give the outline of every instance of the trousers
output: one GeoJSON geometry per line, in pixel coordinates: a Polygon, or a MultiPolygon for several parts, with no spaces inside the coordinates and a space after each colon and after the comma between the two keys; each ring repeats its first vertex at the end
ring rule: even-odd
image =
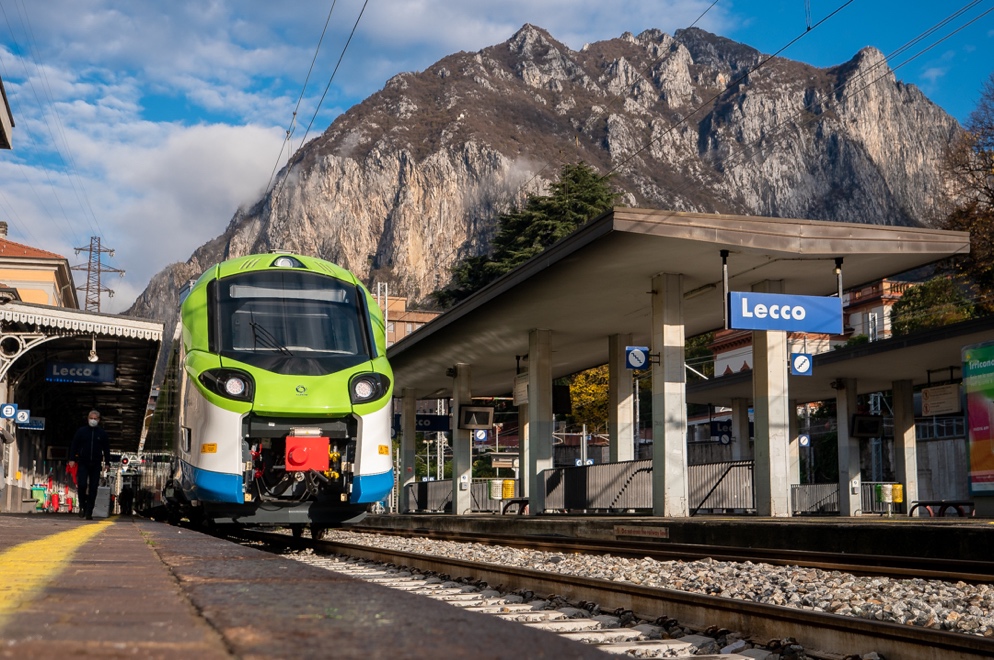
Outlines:
{"type": "Polygon", "coordinates": [[[84,463],[78,463],[77,476],[77,487],[80,507],[85,515],[92,515],[100,483],[100,476],[101,468],[100,464],[88,465],[84,463]]]}

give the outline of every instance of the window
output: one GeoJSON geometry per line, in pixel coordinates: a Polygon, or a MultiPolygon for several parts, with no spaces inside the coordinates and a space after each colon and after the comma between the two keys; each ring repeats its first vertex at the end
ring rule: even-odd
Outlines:
{"type": "Polygon", "coordinates": [[[215,289],[217,313],[212,315],[219,324],[220,354],[249,364],[280,373],[318,375],[336,371],[369,359],[368,344],[356,301],[358,297],[354,286],[330,277],[307,272],[280,270],[242,274],[220,280],[215,289]]]}

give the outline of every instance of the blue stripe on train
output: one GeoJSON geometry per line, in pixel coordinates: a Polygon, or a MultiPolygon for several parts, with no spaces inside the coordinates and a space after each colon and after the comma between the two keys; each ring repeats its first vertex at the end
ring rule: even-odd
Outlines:
{"type": "Polygon", "coordinates": [[[244,503],[243,486],[243,478],[241,474],[229,474],[211,471],[196,467],[182,460],[181,465],[183,477],[183,486],[188,499],[213,502],[244,503]]]}
{"type": "Polygon", "coordinates": [[[352,503],[370,503],[382,500],[387,496],[393,487],[394,481],[393,471],[389,470],[381,474],[358,476],[354,478],[352,486],[352,494],[350,499],[352,503]]]}

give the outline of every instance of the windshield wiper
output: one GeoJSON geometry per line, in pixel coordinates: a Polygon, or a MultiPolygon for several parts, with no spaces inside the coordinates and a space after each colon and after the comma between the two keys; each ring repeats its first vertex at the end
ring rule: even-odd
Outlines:
{"type": "Polygon", "coordinates": [[[273,335],[272,332],[260,324],[250,320],[250,327],[252,328],[254,339],[258,345],[276,351],[281,354],[292,357],[292,352],[273,335]]]}

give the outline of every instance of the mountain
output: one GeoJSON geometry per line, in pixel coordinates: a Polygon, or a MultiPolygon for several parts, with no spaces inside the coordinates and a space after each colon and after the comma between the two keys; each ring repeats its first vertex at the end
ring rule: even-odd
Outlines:
{"type": "Polygon", "coordinates": [[[354,271],[364,282],[389,282],[391,292],[417,303],[448,281],[450,266],[461,257],[486,251],[498,214],[530,193],[542,192],[564,162],[583,161],[612,176],[627,205],[679,210],[747,214],[894,225],[927,225],[943,211],[944,187],[938,164],[960,126],[913,86],[898,82],[880,52],[868,47],[840,66],[822,69],[781,58],[770,58],[747,46],[696,29],[680,30],[672,37],[654,29],[570,50],[541,28],[525,24],[510,40],[475,53],[452,54],[422,72],[396,75],[383,88],[336,119],[323,135],[304,146],[281,173],[278,183],[257,203],[236,213],[222,235],[199,247],[187,262],[171,265],[155,276],[127,313],[171,323],[177,313],[177,290],[206,267],[226,258],[277,248],[321,256],[354,271]]]}

